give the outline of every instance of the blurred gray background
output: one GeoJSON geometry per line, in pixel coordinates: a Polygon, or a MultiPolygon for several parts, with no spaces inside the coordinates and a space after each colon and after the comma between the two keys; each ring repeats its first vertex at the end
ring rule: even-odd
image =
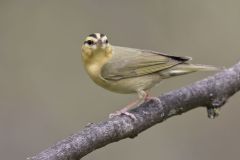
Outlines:
{"type": "MultiPolygon", "coordinates": [[[[167,0],[131,1],[91,0],[82,1],[78,0],[72,0],[68,1],[60,0],[0,0],[0,127],[0,158],[5,160],[22,159],[31,156],[84,127],[87,123],[100,121],[106,119],[110,113],[122,107],[135,98],[135,95],[123,95],[110,92],[101,88],[93,83],[84,70],[80,55],[80,46],[87,35],[94,32],[106,33],[111,44],[160,51],[175,55],[184,55],[194,57],[193,62],[229,67],[240,59],[240,0],[167,0]]],[[[222,109],[219,117],[213,120],[207,119],[206,110],[202,108],[196,109],[168,120],[147,130],[134,139],[127,139],[111,144],[88,155],[83,159],[88,160],[96,159],[101,160],[111,159],[120,160],[124,159],[133,160],[158,159],[171,160],[198,160],[209,159],[214,160],[239,159],[240,146],[240,127],[239,123],[240,119],[239,94],[235,94],[222,109]]],[[[152,91],[152,95],[157,95],[192,83],[214,73],[196,73],[165,81],[152,91]]]]}

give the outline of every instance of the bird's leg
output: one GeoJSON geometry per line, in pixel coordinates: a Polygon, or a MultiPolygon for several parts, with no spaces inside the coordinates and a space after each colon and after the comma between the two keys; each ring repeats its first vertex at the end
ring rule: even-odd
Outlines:
{"type": "Polygon", "coordinates": [[[148,101],[153,100],[159,104],[161,104],[161,102],[159,98],[154,96],[150,96],[149,92],[141,90],[141,91],[138,92],[140,96],[144,99],[144,102],[148,101]]]}
{"type": "Polygon", "coordinates": [[[129,110],[137,106],[138,106],[144,102],[146,97],[147,97],[147,93],[145,91],[141,90],[137,90],[137,93],[139,98],[136,100],[130,103],[125,107],[120,110],[117,111],[113,113],[109,114],[109,118],[123,114],[124,114],[130,117],[135,120],[137,118],[131,113],[127,111],[129,110]]]}
{"type": "Polygon", "coordinates": [[[109,118],[111,118],[115,116],[118,116],[122,114],[126,115],[135,120],[136,120],[136,116],[135,118],[134,114],[128,112],[128,110],[129,110],[134,107],[138,105],[139,104],[139,100],[136,100],[130,103],[126,106],[120,110],[117,111],[113,113],[109,114],[109,118]]]}
{"type": "Polygon", "coordinates": [[[109,114],[109,118],[111,118],[115,116],[118,116],[122,114],[126,115],[135,120],[136,120],[136,118],[133,113],[127,112],[131,109],[138,106],[143,103],[147,101],[152,100],[156,101],[157,103],[161,103],[160,99],[156,97],[150,96],[149,97],[149,93],[143,90],[137,90],[137,92],[139,99],[130,103],[125,107],[120,110],[117,111],[113,113],[109,114]]]}

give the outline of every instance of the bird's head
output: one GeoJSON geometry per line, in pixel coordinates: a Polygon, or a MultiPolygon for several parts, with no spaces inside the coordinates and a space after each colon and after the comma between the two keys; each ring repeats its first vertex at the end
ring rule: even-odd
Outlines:
{"type": "Polygon", "coordinates": [[[92,34],[91,34],[86,37],[82,46],[82,54],[84,61],[95,61],[101,59],[107,58],[107,57],[111,56],[112,52],[112,48],[108,41],[108,39],[106,35],[99,33],[94,33],[92,34]]]}

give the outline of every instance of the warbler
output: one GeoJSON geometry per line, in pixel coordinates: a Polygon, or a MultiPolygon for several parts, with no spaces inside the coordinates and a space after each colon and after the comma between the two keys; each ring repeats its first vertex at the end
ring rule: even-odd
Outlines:
{"type": "Polygon", "coordinates": [[[110,115],[110,117],[122,114],[125,114],[135,118],[135,116],[128,112],[129,109],[147,100],[152,99],[160,101],[157,97],[149,97],[148,91],[157,84],[164,79],[172,77],[186,74],[198,71],[212,71],[218,69],[213,66],[194,64],[187,63],[192,59],[190,57],[169,55],[162,53],[154,51],[123,47],[118,46],[114,46],[110,44],[106,35],[99,33],[94,33],[87,36],[81,48],[82,52],[81,52],[83,63],[88,74],[95,83],[104,88],[111,91],[119,93],[137,93],[139,98],[137,101],[110,115]]]}

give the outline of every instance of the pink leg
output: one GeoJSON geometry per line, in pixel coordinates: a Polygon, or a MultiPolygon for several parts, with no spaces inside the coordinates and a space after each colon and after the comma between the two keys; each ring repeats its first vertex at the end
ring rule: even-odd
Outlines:
{"type": "Polygon", "coordinates": [[[149,96],[148,94],[147,98],[146,96],[144,100],[147,101],[153,100],[160,104],[161,104],[161,102],[159,98],[154,96],[149,96]]]}
{"type": "Polygon", "coordinates": [[[141,90],[142,93],[141,93],[143,96],[144,102],[152,100],[156,101],[157,103],[161,104],[161,102],[159,98],[154,96],[150,96],[150,95],[148,91],[144,91],[144,95],[143,93],[141,90]]]}
{"type": "Polygon", "coordinates": [[[136,116],[135,118],[134,114],[128,112],[128,110],[129,110],[134,107],[138,105],[139,101],[140,100],[135,100],[137,101],[132,102],[125,107],[120,110],[117,111],[113,113],[109,114],[109,118],[111,118],[115,116],[118,116],[122,114],[126,115],[135,120],[136,120],[136,116]]]}
{"type": "Polygon", "coordinates": [[[120,110],[113,113],[109,114],[109,118],[111,118],[115,116],[120,116],[118,115],[124,114],[135,120],[136,120],[136,116],[135,118],[134,114],[128,112],[128,110],[132,109],[132,108],[137,106],[141,104],[146,101],[153,100],[159,102],[157,103],[161,103],[160,99],[156,97],[149,96],[149,93],[143,90],[138,90],[137,93],[138,93],[139,99],[129,104],[125,107],[120,110]]]}

